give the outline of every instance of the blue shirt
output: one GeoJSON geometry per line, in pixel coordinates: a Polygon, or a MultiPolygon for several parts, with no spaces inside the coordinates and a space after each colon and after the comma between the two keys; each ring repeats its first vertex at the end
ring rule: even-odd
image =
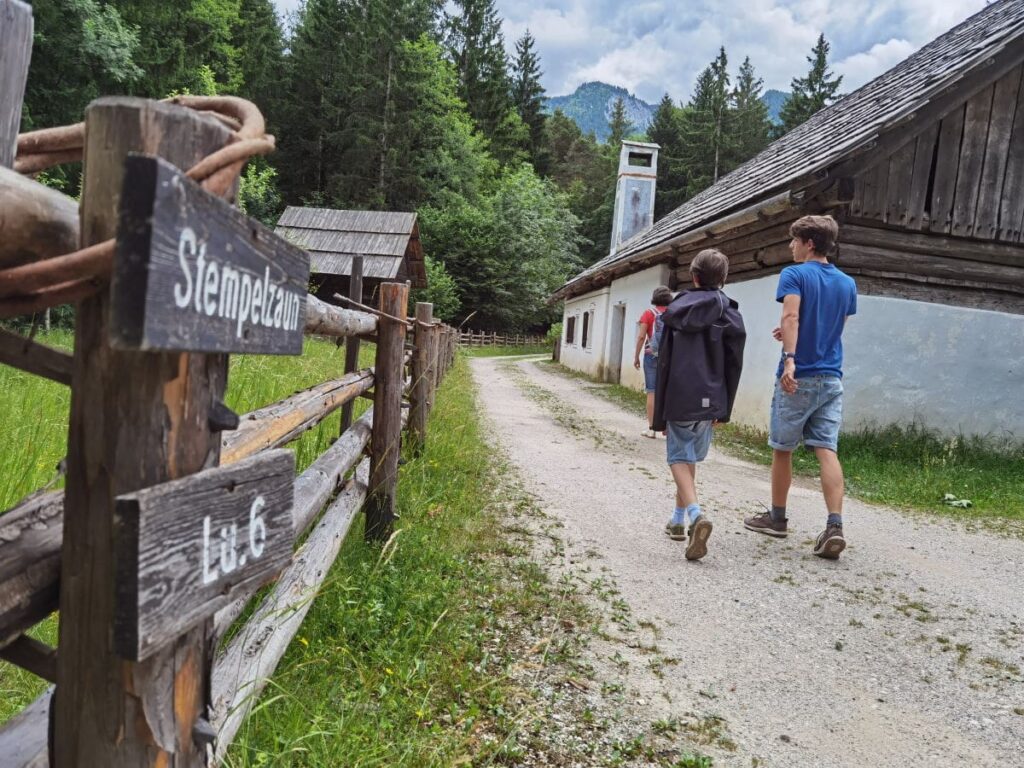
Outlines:
{"type": "MultiPolygon", "coordinates": [[[[833,265],[816,262],[805,262],[784,268],[780,276],[776,298],[781,303],[787,295],[800,295],[798,340],[796,350],[796,378],[824,375],[842,376],[843,351],[841,338],[846,317],[856,313],[856,285],[854,280],[833,265]]],[[[776,377],[782,374],[784,364],[780,361],[776,377]]]]}

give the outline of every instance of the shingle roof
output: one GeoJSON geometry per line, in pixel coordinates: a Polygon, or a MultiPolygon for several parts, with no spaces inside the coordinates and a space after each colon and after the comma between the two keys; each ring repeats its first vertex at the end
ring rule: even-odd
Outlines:
{"type": "Polygon", "coordinates": [[[713,185],[662,218],[649,229],[623,244],[618,252],[609,255],[567,282],[559,291],[559,295],[573,295],[573,285],[608,268],[634,260],[664,242],[709,223],[722,216],[789,188],[794,182],[808,178],[870,144],[886,128],[911,117],[937,95],[961,79],[963,73],[1000,52],[1012,42],[1024,38],[1024,0],[997,0],[880,76],[822,110],[713,185]]]}
{"type": "Polygon", "coordinates": [[[275,231],[287,239],[310,253],[313,274],[350,275],[353,255],[360,255],[364,258],[363,277],[388,280],[398,277],[403,259],[407,259],[408,276],[414,287],[426,286],[426,276],[415,213],[340,210],[289,206],[280,218],[275,231]]]}

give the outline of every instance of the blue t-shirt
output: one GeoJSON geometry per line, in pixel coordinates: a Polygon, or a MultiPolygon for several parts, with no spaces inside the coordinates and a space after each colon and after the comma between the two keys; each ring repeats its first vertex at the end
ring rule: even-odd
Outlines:
{"type": "MultiPolygon", "coordinates": [[[[801,297],[799,309],[799,329],[795,361],[797,378],[824,375],[842,376],[843,351],[841,338],[846,317],[856,313],[856,285],[854,280],[833,265],[816,262],[805,262],[784,268],[780,276],[776,298],[781,303],[786,295],[797,295],[801,297]]],[[[780,361],[776,376],[782,375],[783,365],[780,361]]]]}

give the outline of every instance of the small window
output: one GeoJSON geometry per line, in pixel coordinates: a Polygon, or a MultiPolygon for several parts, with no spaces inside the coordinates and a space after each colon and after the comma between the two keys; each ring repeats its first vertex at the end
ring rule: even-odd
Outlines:
{"type": "Polygon", "coordinates": [[[566,345],[571,345],[574,343],[575,333],[575,327],[576,317],[572,316],[567,318],[566,324],[565,341],[566,345]]]}
{"type": "Polygon", "coordinates": [[[652,165],[652,155],[648,153],[629,152],[628,157],[628,165],[633,166],[650,168],[652,165]]]}
{"type": "Polygon", "coordinates": [[[584,349],[588,349],[590,320],[591,312],[585,312],[583,315],[583,320],[581,340],[581,345],[584,349]]]}

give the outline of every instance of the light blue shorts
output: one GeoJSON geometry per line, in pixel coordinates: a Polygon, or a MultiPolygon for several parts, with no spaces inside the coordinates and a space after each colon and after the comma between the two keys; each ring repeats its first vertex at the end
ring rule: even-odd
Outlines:
{"type": "Polygon", "coordinates": [[[686,422],[676,421],[667,421],[667,463],[671,465],[680,463],[693,464],[703,461],[706,457],[711,443],[713,433],[712,420],[686,422]]]}
{"type": "Polygon", "coordinates": [[[798,390],[792,394],[784,393],[777,379],[771,406],[769,446],[776,450],[794,451],[802,441],[806,447],[820,447],[836,451],[842,418],[842,402],[843,386],[841,377],[819,375],[797,379],[798,390]]]}
{"type": "Polygon", "coordinates": [[[654,393],[656,389],[658,358],[645,352],[644,353],[642,359],[645,382],[645,391],[648,393],[654,393]]]}

